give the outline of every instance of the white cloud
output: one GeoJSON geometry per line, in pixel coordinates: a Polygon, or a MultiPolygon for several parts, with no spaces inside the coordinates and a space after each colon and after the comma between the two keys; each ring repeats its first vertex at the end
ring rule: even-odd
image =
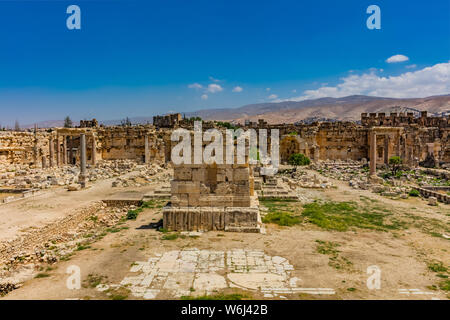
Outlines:
{"type": "Polygon", "coordinates": [[[295,93],[298,91],[295,89],[293,89],[292,92],[295,93]]]}
{"type": "Polygon", "coordinates": [[[271,88],[267,88],[264,90],[269,91],[271,90],[271,88]]]}
{"type": "Polygon", "coordinates": [[[342,78],[340,83],[335,86],[323,86],[315,90],[308,90],[304,91],[302,96],[292,98],[287,100],[296,101],[326,97],[343,97],[351,95],[363,95],[398,98],[404,98],[425,97],[435,95],[450,94],[450,60],[449,62],[437,64],[420,70],[405,73],[395,76],[382,77],[372,72],[360,75],[352,74],[346,77],[342,78]]]}
{"type": "Polygon", "coordinates": [[[216,82],[220,82],[222,80],[217,79],[213,78],[215,77],[209,76],[210,81],[216,82]]]}
{"type": "Polygon", "coordinates": [[[411,64],[413,65],[408,65],[404,68],[410,69],[413,69],[417,67],[417,65],[415,64],[411,64]]]}
{"type": "Polygon", "coordinates": [[[239,86],[237,86],[233,88],[232,91],[233,92],[242,92],[243,90],[243,88],[239,86]]]}
{"type": "Polygon", "coordinates": [[[188,88],[195,89],[201,89],[203,86],[201,84],[197,83],[192,83],[194,84],[190,84],[189,83],[188,88]]]}
{"type": "Polygon", "coordinates": [[[274,94],[270,94],[272,95],[268,96],[268,99],[272,99],[271,100],[279,98],[278,97],[278,95],[274,94]]]}
{"type": "Polygon", "coordinates": [[[220,85],[216,84],[209,84],[208,87],[208,92],[213,93],[215,93],[223,91],[223,89],[220,85]]]}
{"type": "Polygon", "coordinates": [[[386,62],[389,63],[397,63],[407,61],[410,59],[407,56],[399,54],[396,55],[392,56],[387,59],[386,62]]]}
{"type": "Polygon", "coordinates": [[[202,100],[207,100],[208,99],[208,95],[207,94],[203,94],[201,97],[202,100]]]}

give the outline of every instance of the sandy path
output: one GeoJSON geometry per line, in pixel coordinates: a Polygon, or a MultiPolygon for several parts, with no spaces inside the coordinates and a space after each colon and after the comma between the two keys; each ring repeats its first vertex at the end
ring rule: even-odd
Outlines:
{"type": "MultiPolygon", "coordinates": [[[[60,187],[47,191],[43,194],[6,204],[0,206],[0,241],[13,239],[26,229],[31,228],[40,228],[45,225],[66,216],[73,211],[95,201],[101,200],[121,190],[118,188],[112,188],[110,183],[117,178],[111,178],[105,180],[97,181],[88,188],[84,190],[73,192],[67,191],[64,187],[60,187]]],[[[134,175],[138,172],[130,172],[121,177],[126,177],[134,175]]]]}

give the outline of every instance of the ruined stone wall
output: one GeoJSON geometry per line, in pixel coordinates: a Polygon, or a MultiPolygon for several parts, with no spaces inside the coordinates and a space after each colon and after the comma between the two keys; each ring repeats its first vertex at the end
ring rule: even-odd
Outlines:
{"type": "Polygon", "coordinates": [[[390,115],[386,115],[385,113],[369,113],[369,116],[366,112],[361,114],[361,124],[366,127],[377,126],[405,127],[413,125],[417,125],[421,127],[433,127],[446,128],[450,127],[450,117],[428,117],[427,111],[422,111],[419,117],[414,117],[414,113],[390,113],[390,115]]]}
{"type": "Polygon", "coordinates": [[[165,128],[173,127],[179,123],[181,120],[182,122],[182,117],[180,113],[174,113],[176,114],[171,114],[163,116],[154,116],[153,119],[153,125],[157,127],[167,127],[165,128]]]}
{"type": "MultiPolygon", "coordinates": [[[[261,120],[254,129],[263,128],[268,129],[268,138],[271,134],[269,130],[278,129],[280,133],[280,161],[285,163],[293,153],[302,153],[314,160],[354,160],[369,159],[370,142],[369,133],[374,130],[377,134],[376,145],[377,164],[387,163],[388,158],[392,156],[400,156],[407,165],[416,165],[428,158],[432,157],[437,164],[450,163],[450,129],[449,118],[435,118],[427,117],[413,118],[409,115],[403,116],[390,116],[390,121],[380,120],[388,117],[378,115],[370,117],[364,126],[349,122],[331,122],[304,124],[269,125],[261,120]],[[392,119],[400,119],[400,123],[409,122],[404,126],[392,126],[392,119]],[[386,125],[375,127],[375,123],[386,125]]],[[[140,126],[125,126],[86,128],[56,128],[49,130],[39,129],[37,133],[8,131],[0,132],[0,164],[20,164],[40,167],[44,165],[73,164],[79,163],[79,155],[80,133],[86,133],[87,161],[128,159],[141,162],[145,161],[145,137],[148,136],[148,162],[167,162],[171,160],[171,151],[174,143],[169,139],[174,128],[156,128],[150,124],[140,126]],[[53,156],[50,162],[50,137],[53,145],[53,156]]],[[[214,127],[214,123],[203,123],[203,130],[214,127]]]]}
{"type": "Polygon", "coordinates": [[[1,131],[0,134],[0,165],[20,164],[23,165],[32,165],[36,162],[41,163],[42,156],[48,158],[49,154],[48,152],[49,148],[49,140],[50,134],[45,131],[39,131],[35,134],[34,132],[1,131]]]}
{"type": "Polygon", "coordinates": [[[98,130],[99,145],[101,150],[101,157],[105,160],[131,159],[144,162],[145,158],[145,136],[148,136],[149,142],[149,149],[150,159],[153,161],[165,161],[166,155],[166,150],[164,142],[164,138],[167,133],[166,130],[156,130],[150,126],[132,126],[128,127],[123,127],[103,128],[98,130]]]}
{"type": "Polygon", "coordinates": [[[287,162],[291,154],[296,153],[302,153],[314,160],[343,160],[347,159],[356,160],[360,160],[367,157],[368,152],[367,135],[367,130],[353,123],[323,123],[315,125],[291,127],[283,132],[290,132],[280,137],[280,161],[287,162]]]}
{"type": "Polygon", "coordinates": [[[376,149],[377,163],[388,163],[388,159],[393,156],[400,156],[407,165],[415,165],[426,159],[429,153],[433,154],[438,163],[450,163],[450,127],[426,127],[415,124],[404,127],[383,126],[375,127],[366,127],[352,123],[337,122],[335,123],[324,123],[305,126],[296,126],[290,125],[283,128],[277,127],[280,131],[280,159],[283,163],[288,161],[290,155],[294,153],[302,153],[314,160],[354,160],[369,159],[369,150],[370,146],[369,133],[373,129],[377,134],[377,144],[376,149]]]}

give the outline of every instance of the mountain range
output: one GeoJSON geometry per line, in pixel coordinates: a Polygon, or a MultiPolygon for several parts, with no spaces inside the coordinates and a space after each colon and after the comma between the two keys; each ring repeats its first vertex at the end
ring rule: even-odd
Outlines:
{"type": "MultiPolygon", "coordinates": [[[[272,124],[279,123],[311,122],[316,120],[343,121],[359,121],[361,113],[382,112],[388,113],[393,112],[412,112],[417,115],[422,111],[426,110],[431,115],[450,115],[450,94],[446,95],[434,96],[423,98],[410,98],[406,99],[390,98],[356,95],[339,98],[333,98],[329,97],[302,101],[286,101],[265,103],[251,104],[236,108],[208,109],[185,113],[186,117],[198,116],[205,120],[215,120],[242,123],[246,120],[255,121],[263,119],[272,124]]],[[[63,120],[49,120],[36,123],[41,128],[63,126],[63,120]]],[[[129,118],[133,124],[139,124],[152,123],[152,116],[148,116],[129,118]]],[[[123,120],[106,120],[98,119],[103,125],[119,125],[123,120]]],[[[34,124],[21,127],[25,128],[33,128],[34,124]]]]}

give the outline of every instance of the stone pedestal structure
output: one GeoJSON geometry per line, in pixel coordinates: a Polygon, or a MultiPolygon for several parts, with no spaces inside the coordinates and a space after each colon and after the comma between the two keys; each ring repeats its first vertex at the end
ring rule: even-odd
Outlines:
{"type": "Polygon", "coordinates": [[[217,230],[247,232],[260,232],[261,224],[257,197],[254,191],[254,183],[252,170],[249,164],[235,165],[219,165],[215,164],[205,165],[184,165],[174,166],[174,178],[171,184],[171,203],[163,209],[163,225],[165,229],[178,231],[185,230],[193,230],[198,231],[217,230]]]}

